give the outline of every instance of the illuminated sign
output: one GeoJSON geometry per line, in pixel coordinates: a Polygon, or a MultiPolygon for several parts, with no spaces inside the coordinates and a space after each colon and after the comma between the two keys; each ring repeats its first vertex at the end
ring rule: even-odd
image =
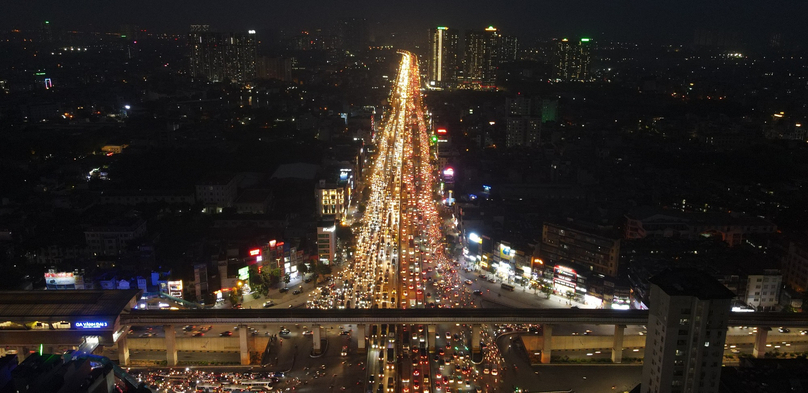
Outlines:
{"type": "Polygon", "coordinates": [[[481,237],[475,233],[470,233],[468,237],[469,241],[476,242],[474,243],[482,244],[483,241],[481,237]]]}
{"type": "Polygon", "coordinates": [[[444,176],[453,176],[454,172],[452,168],[448,168],[443,171],[444,176]]]}
{"type": "Polygon", "coordinates": [[[170,296],[176,297],[178,298],[182,298],[183,287],[183,283],[181,279],[177,281],[167,281],[168,292],[170,296]]]}
{"type": "Polygon", "coordinates": [[[589,42],[590,40],[590,38],[581,38],[581,42],[589,42]]]}
{"type": "Polygon", "coordinates": [[[239,268],[238,271],[238,279],[243,281],[249,279],[249,267],[245,266],[246,267],[239,268]]]}
{"type": "Polygon", "coordinates": [[[104,328],[108,327],[108,322],[100,321],[89,321],[85,322],[75,322],[74,325],[76,328],[89,329],[97,329],[104,328]]]}
{"type": "Polygon", "coordinates": [[[250,256],[256,256],[260,255],[261,251],[260,249],[254,249],[249,251],[250,256]]]}
{"type": "Polygon", "coordinates": [[[436,28],[439,30],[448,30],[448,27],[445,27],[441,26],[436,28]]]}
{"type": "Polygon", "coordinates": [[[486,28],[485,31],[497,31],[497,30],[494,26],[490,26],[486,28]]]}
{"type": "Polygon", "coordinates": [[[256,30],[250,30],[249,29],[248,34],[256,34],[256,30]]]}
{"type": "Polygon", "coordinates": [[[56,285],[60,286],[65,285],[76,285],[76,278],[72,272],[58,272],[52,273],[48,272],[50,273],[45,273],[46,284],[51,285],[56,285]]]}
{"type": "Polygon", "coordinates": [[[435,131],[439,134],[446,134],[447,132],[448,131],[444,128],[440,128],[435,131]]]}
{"type": "Polygon", "coordinates": [[[323,228],[322,231],[325,232],[334,232],[335,230],[335,226],[333,226],[331,227],[323,228]]]}
{"type": "Polygon", "coordinates": [[[269,247],[274,248],[276,245],[276,240],[273,240],[269,241],[269,247]]]}

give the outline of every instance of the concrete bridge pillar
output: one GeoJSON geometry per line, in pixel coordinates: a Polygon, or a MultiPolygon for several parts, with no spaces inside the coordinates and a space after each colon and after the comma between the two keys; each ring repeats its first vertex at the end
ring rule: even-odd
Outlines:
{"type": "Polygon", "coordinates": [[[613,363],[621,363],[623,354],[623,345],[625,325],[615,325],[615,328],[611,359],[613,363]]]}
{"type": "Polygon", "coordinates": [[[477,324],[471,324],[471,345],[473,353],[480,353],[481,349],[480,343],[481,335],[481,325],[477,324]]]}
{"type": "Polygon", "coordinates": [[[240,360],[240,365],[250,365],[250,356],[248,342],[249,333],[249,329],[247,325],[239,325],[239,338],[240,360]]]}
{"type": "Polygon", "coordinates": [[[759,327],[755,339],[753,350],[753,356],[756,358],[764,358],[766,351],[766,344],[768,333],[771,329],[770,327],[759,327]]]}
{"type": "Polygon", "coordinates": [[[553,325],[545,324],[543,327],[543,337],[541,357],[541,363],[545,364],[549,364],[551,361],[552,336],[553,325]]]}
{"type": "Polygon", "coordinates": [[[357,324],[357,328],[356,337],[358,345],[358,353],[366,353],[366,332],[365,334],[366,329],[365,324],[357,324]]]}
{"type": "Polygon", "coordinates": [[[22,363],[28,356],[30,352],[29,348],[24,346],[20,346],[18,347],[17,348],[17,355],[18,363],[22,363]]]}
{"type": "Polygon", "coordinates": [[[164,329],[167,367],[176,366],[178,362],[178,356],[176,348],[176,332],[175,325],[164,325],[163,328],[164,329]]]}
{"type": "Polygon", "coordinates": [[[318,325],[313,327],[312,331],[313,345],[313,353],[318,354],[322,353],[322,345],[321,347],[322,339],[321,340],[322,332],[322,327],[318,325]]]}
{"type": "Polygon", "coordinates": [[[118,358],[120,366],[127,366],[129,363],[129,358],[130,356],[127,339],[127,334],[123,334],[119,339],[117,343],[118,349],[118,358]]]}
{"type": "Polygon", "coordinates": [[[437,332],[436,329],[436,325],[430,324],[431,325],[427,325],[427,336],[428,350],[430,353],[435,352],[436,340],[436,336],[437,332]]]}

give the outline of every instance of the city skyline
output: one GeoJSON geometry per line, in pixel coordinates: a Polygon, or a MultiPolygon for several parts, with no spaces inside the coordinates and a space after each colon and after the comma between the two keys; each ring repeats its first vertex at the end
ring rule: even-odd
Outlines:
{"type": "Polygon", "coordinates": [[[781,33],[795,41],[806,33],[806,28],[799,19],[808,9],[804,3],[790,1],[774,6],[752,1],[734,2],[732,8],[688,0],[674,4],[638,4],[626,1],[609,2],[579,1],[561,4],[546,2],[511,1],[497,4],[480,1],[465,2],[453,1],[430,3],[419,0],[402,9],[394,3],[355,2],[347,6],[315,1],[279,4],[259,1],[246,1],[236,5],[206,0],[197,2],[93,4],[81,4],[46,1],[10,4],[0,19],[0,28],[33,28],[44,20],[50,20],[58,28],[76,29],[85,26],[104,31],[113,31],[123,24],[134,24],[146,29],[181,33],[191,24],[209,24],[223,30],[272,29],[294,31],[327,25],[340,18],[355,17],[368,19],[372,30],[378,34],[400,33],[417,34],[435,26],[446,26],[466,30],[492,25],[504,28],[512,34],[529,38],[554,37],[568,35],[663,41],[692,41],[697,28],[739,34],[744,41],[761,40],[773,33],[781,33]]]}

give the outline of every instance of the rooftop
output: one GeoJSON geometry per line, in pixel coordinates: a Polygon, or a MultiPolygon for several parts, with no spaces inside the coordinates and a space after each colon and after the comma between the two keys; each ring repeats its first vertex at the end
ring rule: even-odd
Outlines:
{"type": "Polygon", "coordinates": [[[250,204],[259,203],[263,203],[267,202],[270,198],[272,194],[270,190],[266,189],[248,189],[242,191],[241,195],[239,195],[235,202],[237,204],[245,203],[250,204]]]}
{"type": "Polygon", "coordinates": [[[695,296],[702,300],[723,299],[731,299],[735,297],[735,294],[715,279],[703,272],[693,269],[668,269],[653,277],[648,281],[658,286],[667,294],[671,296],[695,296]]]}
{"type": "Polygon", "coordinates": [[[46,319],[51,318],[93,316],[117,316],[128,307],[130,303],[137,300],[140,290],[136,289],[129,290],[116,290],[112,291],[92,290],[46,291],[0,291],[0,313],[3,319],[32,318],[46,319]]]}
{"type": "Polygon", "coordinates": [[[236,174],[229,172],[211,172],[206,175],[201,179],[197,183],[197,185],[227,185],[236,178],[236,174]]]}
{"type": "Polygon", "coordinates": [[[290,178],[308,180],[312,180],[314,179],[318,169],[318,165],[305,163],[294,163],[292,164],[284,164],[279,166],[272,176],[273,179],[285,179],[290,178]]]}

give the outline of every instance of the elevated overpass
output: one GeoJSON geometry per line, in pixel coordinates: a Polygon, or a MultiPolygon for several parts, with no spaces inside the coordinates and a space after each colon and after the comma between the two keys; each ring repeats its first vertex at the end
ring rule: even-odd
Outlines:
{"type": "Polygon", "coordinates": [[[597,324],[620,325],[644,325],[648,319],[648,312],[641,310],[595,310],[573,309],[444,309],[355,309],[333,310],[301,309],[257,309],[177,310],[171,311],[149,310],[133,310],[127,314],[121,314],[121,323],[130,326],[148,326],[174,324],[198,325],[213,324],[254,324],[258,323],[287,324],[301,323],[310,324],[340,323],[361,324],[437,324],[441,323],[490,324],[522,323],[543,324],[597,324]]]}
{"type": "MultiPolygon", "coordinates": [[[[512,323],[539,324],[543,325],[542,357],[548,361],[552,348],[552,332],[555,325],[614,325],[612,358],[616,363],[622,360],[623,334],[626,326],[647,324],[648,311],[639,310],[539,309],[502,308],[498,309],[357,309],[331,310],[301,309],[252,309],[140,310],[133,308],[141,293],[137,290],[119,291],[76,290],[72,291],[18,291],[0,292],[0,349],[15,349],[22,354],[30,353],[31,349],[44,344],[50,353],[65,347],[78,347],[82,345],[118,346],[120,364],[125,365],[129,362],[128,341],[139,339],[128,337],[127,330],[132,326],[162,326],[166,333],[160,346],[166,350],[167,363],[175,366],[177,362],[177,350],[183,348],[184,342],[177,343],[176,327],[183,325],[205,325],[306,324],[314,327],[329,324],[356,324],[358,336],[364,336],[368,324],[420,324],[428,326],[460,323],[472,326],[472,350],[479,350],[480,324],[507,324],[512,323]]],[[[808,315],[794,313],[730,313],[728,327],[745,326],[759,328],[755,338],[755,355],[765,355],[768,331],[773,327],[808,328],[808,315]]],[[[237,341],[243,364],[248,364],[250,351],[256,344],[244,334],[240,329],[237,341]]],[[[315,349],[319,346],[320,328],[313,328],[313,337],[315,349]]],[[[361,351],[365,346],[365,340],[358,340],[361,351]]],[[[222,336],[210,340],[231,340],[222,336]]]]}
{"type": "MultiPolygon", "coordinates": [[[[290,324],[299,323],[314,324],[319,323],[384,324],[436,324],[440,323],[491,324],[520,323],[547,324],[641,325],[647,324],[648,310],[574,309],[523,309],[519,308],[497,309],[355,309],[333,310],[301,309],[242,309],[176,310],[171,311],[153,310],[134,310],[121,314],[120,321],[121,325],[138,326],[149,326],[175,324],[203,325],[208,324],[248,324],[265,323],[290,324]]],[[[731,313],[727,326],[774,327],[808,327],[808,315],[799,313],[731,313]]]]}

